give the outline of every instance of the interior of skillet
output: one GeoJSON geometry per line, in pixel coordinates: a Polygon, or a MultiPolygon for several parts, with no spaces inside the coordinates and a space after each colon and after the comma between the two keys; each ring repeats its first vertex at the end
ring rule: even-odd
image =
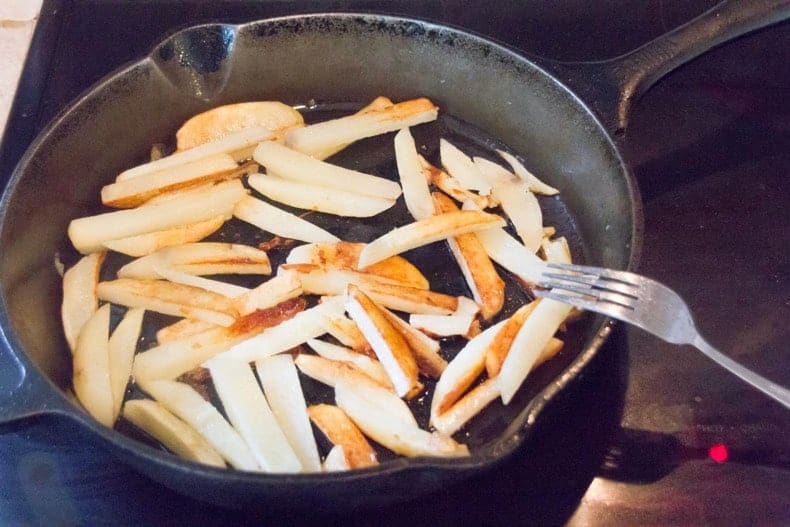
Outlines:
{"type": "MultiPolygon", "coordinates": [[[[318,16],[270,21],[241,26],[205,26],[178,33],[156,48],[149,57],[98,85],[47,129],[21,162],[9,186],[0,227],[0,282],[12,332],[24,353],[61,388],[68,389],[71,377],[70,358],[60,326],[60,278],[53,263],[56,255],[71,264],[77,257],[65,234],[70,219],[99,212],[99,190],[124,169],[145,161],[153,142],[172,143],[175,131],[187,117],[220,104],[252,100],[281,100],[292,105],[311,103],[305,112],[308,122],[348,112],[382,94],[396,101],[426,95],[440,107],[440,120],[413,129],[418,147],[431,162],[438,163],[438,139],[445,136],[468,153],[498,160],[493,149],[502,147],[517,154],[536,175],[562,191],[559,197],[540,198],[546,223],[568,238],[576,260],[623,268],[629,260],[633,220],[627,183],[617,153],[583,105],[541,70],[505,50],[449,29],[380,17],[318,16]]],[[[560,375],[598,331],[601,319],[588,317],[572,325],[562,354],[534,372],[508,408],[496,401],[456,436],[475,452],[489,452],[533,397],[560,375]]],[[[396,177],[391,134],[357,143],[329,161],[392,179],[396,177]]],[[[441,292],[471,296],[459,272],[447,273],[455,265],[443,243],[404,254],[427,275],[433,288],[441,292]]],[[[408,218],[401,199],[394,209],[358,223],[313,213],[310,219],[344,239],[367,242],[408,218]]],[[[214,238],[236,241],[236,233],[248,244],[265,239],[234,219],[214,238]]],[[[526,293],[510,279],[504,317],[528,299],[526,293]]],[[[331,400],[331,390],[307,379],[303,384],[308,402],[331,400]]],[[[427,395],[411,403],[421,425],[426,426],[432,384],[428,384],[427,395]]],[[[139,349],[151,347],[157,317],[151,317],[139,349]]],[[[103,272],[111,274],[124,259],[111,259],[103,272]]],[[[450,357],[463,342],[449,341],[450,357]]]]}

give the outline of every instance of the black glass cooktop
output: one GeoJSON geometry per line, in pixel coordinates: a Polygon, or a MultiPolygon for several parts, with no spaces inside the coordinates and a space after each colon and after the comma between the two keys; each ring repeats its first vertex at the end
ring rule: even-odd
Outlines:
{"type": "MultiPolygon", "coordinates": [[[[555,401],[527,446],[532,455],[434,495],[379,510],[350,510],[340,514],[305,508],[261,516],[216,508],[177,494],[127,468],[72,422],[45,417],[0,428],[0,525],[202,525],[207,524],[482,525],[789,524],[790,516],[790,413],[735,379],[691,348],[669,346],[639,331],[619,327],[573,392],[555,401]]],[[[671,285],[687,298],[704,333],[713,344],[761,374],[790,386],[790,258],[790,123],[788,50],[790,24],[784,23],[726,44],[667,76],[638,102],[625,142],[625,152],[643,191],[646,229],[641,271],[671,285]]],[[[565,60],[596,60],[626,52],[703,12],[713,1],[483,1],[126,1],[46,1],[0,151],[0,177],[4,181],[35,134],[64,106],[94,82],[124,63],[146,54],[151,45],[178,28],[209,21],[237,22],[310,11],[370,11],[410,15],[461,26],[532,54],[565,60]]]]}

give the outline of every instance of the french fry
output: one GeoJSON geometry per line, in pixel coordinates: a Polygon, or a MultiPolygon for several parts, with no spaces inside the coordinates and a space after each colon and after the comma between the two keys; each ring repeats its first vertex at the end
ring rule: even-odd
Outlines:
{"type": "Polygon", "coordinates": [[[242,315],[248,314],[256,310],[263,309],[276,305],[286,300],[299,296],[303,294],[303,290],[298,273],[286,270],[280,272],[275,276],[253,289],[234,299],[234,304],[238,312],[242,315]]]}
{"type": "Polygon", "coordinates": [[[332,214],[345,217],[369,217],[374,216],[390,208],[396,203],[396,199],[364,195],[359,193],[290,180],[273,175],[254,174],[248,178],[249,185],[264,196],[274,201],[296,208],[332,214]]]}
{"type": "Polygon", "coordinates": [[[104,205],[117,208],[127,208],[139,206],[154,197],[171,191],[185,189],[212,182],[238,178],[255,172],[259,169],[257,163],[249,163],[239,166],[233,158],[225,153],[205,158],[180,166],[153,173],[145,177],[129,179],[104,186],[101,191],[101,198],[104,205]]]}
{"type": "Polygon", "coordinates": [[[416,147],[412,136],[408,128],[403,128],[395,135],[394,142],[396,161],[406,206],[410,214],[417,220],[426,218],[434,214],[434,206],[427,183],[422,173],[416,147]]]}
{"type": "Polygon", "coordinates": [[[181,272],[168,267],[160,266],[155,266],[156,272],[164,279],[174,283],[201,289],[205,291],[215,293],[226,297],[232,299],[239,297],[248,293],[251,289],[240,286],[181,272]]]}
{"type": "Polygon", "coordinates": [[[362,139],[435,120],[438,114],[438,108],[428,99],[421,98],[398,103],[378,111],[369,111],[365,113],[334,119],[288,131],[285,135],[285,142],[289,147],[309,155],[320,155],[328,150],[362,139]]]}
{"type": "MultiPolygon", "coordinates": [[[[343,457],[349,469],[378,465],[378,458],[375,451],[359,429],[339,407],[333,405],[319,404],[309,406],[307,410],[312,421],[335,447],[332,451],[339,447],[342,451],[343,457]]],[[[331,454],[327,455],[327,462],[331,454]]]]}
{"type": "Polygon", "coordinates": [[[486,351],[490,344],[507,321],[502,321],[490,327],[469,341],[448,364],[438,381],[436,385],[431,403],[431,424],[435,417],[448,410],[480,375],[484,371],[486,351]]]}
{"type": "Polygon", "coordinates": [[[173,379],[186,372],[191,370],[219,354],[263,331],[293,317],[304,309],[304,299],[295,298],[268,309],[254,312],[239,319],[230,327],[211,327],[201,332],[182,339],[163,344],[136,355],[133,367],[133,375],[137,382],[154,379],[173,379]]]}
{"type": "Polygon", "coordinates": [[[208,465],[224,468],[226,465],[222,457],[206,440],[191,427],[168,411],[158,402],[151,400],[130,400],[123,407],[123,417],[130,422],[147,433],[177,455],[185,459],[208,465]]]}
{"type": "Polygon", "coordinates": [[[98,308],[98,297],[96,291],[101,267],[106,255],[104,252],[96,252],[82,258],[63,275],[63,299],[61,307],[61,316],[64,333],[69,347],[72,352],[76,347],[78,337],[82,328],[98,308]]]}
{"type": "MultiPolygon", "coordinates": [[[[504,282],[497,272],[483,246],[475,233],[468,233],[449,238],[447,241],[453,255],[460,268],[476,302],[480,305],[481,314],[485,320],[490,320],[501,310],[504,304],[504,282]]],[[[459,209],[451,199],[441,193],[435,192],[433,196],[439,212],[451,212],[459,209]]]]}
{"type": "Polygon", "coordinates": [[[515,176],[499,165],[483,158],[475,157],[474,162],[492,186],[492,194],[497,198],[506,214],[513,224],[519,236],[526,247],[533,252],[538,251],[543,235],[542,212],[536,197],[528,189],[524,183],[515,176]]]}
{"type": "Polygon", "coordinates": [[[232,325],[238,315],[232,300],[220,294],[204,290],[196,287],[160,280],[119,279],[112,281],[100,282],[97,287],[97,292],[100,299],[117,304],[135,308],[141,308],[169,315],[193,318],[226,327],[232,325]]]}
{"type": "MultiPolygon", "coordinates": [[[[314,264],[326,268],[348,270],[358,270],[359,255],[366,244],[341,241],[333,244],[307,244],[299,246],[291,250],[286,260],[286,264],[314,264]]],[[[427,279],[418,268],[401,256],[393,256],[359,270],[365,273],[375,275],[414,287],[422,289],[429,289],[429,284],[427,279]]]]}
{"type": "Polygon", "coordinates": [[[339,445],[334,445],[327,455],[322,465],[322,471],[327,472],[347,471],[351,469],[345,454],[343,447],[339,445]]]}
{"type": "Polygon", "coordinates": [[[339,315],[343,309],[342,298],[337,297],[306,310],[287,320],[265,330],[259,334],[235,345],[220,355],[224,359],[248,363],[258,360],[286,351],[302,344],[311,338],[315,338],[325,333],[324,316],[329,315],[339,315]]]}
{"type": "Polygon", "coordinates": [[[460,185],[464,190],[474,190],[480,192],[481,195],[487,195],[491,193],[491,185],[481,172],[479,167],[465,154],[459,149],[443,138],[440,141],[440,151],[441,163],[444,168],[460,185]]]}
{"type": "Polygon", "coordinates": [[[107,427],[112,427],[114,422],[114,411],[112,387],[110,377],[109,352],[109,338],[110,304],[103,304],[84,325],[77,340],[72,359],[73,369],[73,387],[78,400],[91,416],[107,427]]]}
{"type": "Polygon", "coordinates": [[[216,325],[196,319],[184,318],[172,324],[159,329],[156,334],[157,342],[160,345],[170,342],[186,338],[197,334],[208,329],[217,327],[216,325]]]}
{"type": "Polygon", "coordinates": [[[356,352],[375,358],[375,354],[356,323],[348,318],[343,314],[334,316],[330,315],[324,316],[324,327],[327,333],[336,339],[345,346],[347,346],[356,352]]]}
{"type": "Polygon", "coordinates": [[[385,387],[392,388],[392,384],[386,371],[379,361],[364,354],[355,352],[348,348],[316,339],[311,339],[307,341],[307,345],[321,357],[329,360],[349,363],[385,387]]]}
{"type": "Polygon", "coordinates": [[[201,145],[182,152],[178,152],[154,161],[125,170],[117,176],[116,181],[120,182],[136,177],[147,176],[162,170],[178,167],[212,156],[220,154],[228,154],[237,161],[250,157],[252,151],[258,143],[271,139],[274,135],[271,130],[261,127],[254,127],[230,134],[222,139],[201,145]]]}
{"type": "Polygon", "coordinates": [[[256,371],[265,395],[273,414],[300,462],[304,471],[311,472],[317,472],[321,470],[320,459],[315,439],[310,425],[310,421],[304,396],[292,357],[287,354],[281,354],[263,359],[255,363],[256,371]]]}
{"type": "Polygon", "coordinates": [[[395,284],[368,282],[361,282],[356,284],[376,303],[389,309],[414,314],[431,314],[448,315],[455,311],[458,305],[458,298],[437,292],[395,284]]]}
{"type": "Polygon", "coordinates": [[[412,314],[409,320],[409,324],[414,327],[433,337],[445,337],[457,335],[464,336],[469,334],[475,319],[474,315],[453,313],[449,315],[436,315],[412,314]]]}
{"type": "Polygon", "coordinates": [[[379,284],[390,285],[413,289],[409,286],[384,277],[363,272],[349,270],[326,268],[313,264],[282,264],[277,272],[293,272],[297,275],[305,294],[326,295],[335,295],[344,294],[349,284],[356,284],[364,287],[369,284],[374,286],[379,284]]]}
{"type": "MultiPolygon", "coordinates": [[[[512,273],[527,284],[534,284],[539,281],[545,264],[539,257],[499,227],[477,231],[475,234],[489,256],[493,260],[512,273]]],[[[475,205],[470,202],[464,202],[463,209],[474,210],[475,205]]]]}
{"type": "Polygon", "coordinates": [[[396,182],[380,177],[362,173],[318,160],[306,154],[271,141],[260,143],[252,155],[256,161],[266,168],[267,174],[315,186],[345,191],[352,189],[352,193],[391,200],[395,200],[401,195],[401,188],[396,182]]]}
{"type": "Polygon", "coordinates": [[[253,197],[246,196],[237,203],[233,212],[234,216],[263,230],[282,237],[295,239],[308,242],[335,242],[339,240],[336,236],[305,220],[253,197]]]}
{"type": "Polygon", "coordinates": [[[113,423],[120,413],[126,390],[131,374],[134,357],[142,326],[144,310],[140,309],[129,309],[126,313],[109,338],[108,347],[108,363],[113,404],[113,423]]]}
{"type": "Polygon", "coordinates": [[[559,193],[557,189],[541,181],[526,169],[522,163],[513,155],[503,150],[496,150],[500,155],[511,167],[515,174],[521,178],[527,184],[530,191],[541,194],[548,195],[555,195],[559,193]]]}
{"type": "Polygon", "coordinates": [[[360,254],[358,265],[362,268],[373,264],[391,256],[450,237],[465,233],[493,227],[501,227],[505,225],[504,220],[498,216],[478,211],[457,211],[448,213],[434,215],[397,228],[366,245],[360,254]]]}
{"type": "Polygon", "coordinates": [[[118,270],[118,278],[158,279],[163,277],[156,271],[155,266],[171,268],[176,271],[192,275],[241,274],[260,274],[267,275],[271,273],[271,266],[267,253],[255,247],[239,244],[211,242],[202,242],[198,243],[188,243],[167,247],[126,264],[118,270]]]}
{"type": "Polygon", "coordinates": [[[503,404],[508,404],[512,399],[544,349],[549,343],[554,334],[572,310],[571,306],[547,299],[542,300],[521,327],[513,342],[510,350],[502,365],[498,378],[500,383],[501,396],[503,404]]]}
{"type": "Polygon", "coordinates": [[[192,427],[232,466],[240,470],[253,471],[260,471],[261,467],[245,441],[239,434],[225,419],[216,408],[206,401],[191,387],[182,383],[166,380],[153,380],[138,385],[169,411],[192,427]]]}
{"type": "Polygon", "coordinates": [[[295,360],[295,364],[303,374],[324,384],[334,387],[339,382],[349,382],[355,384],[371,384],[377,387],[394,391],[391,384],[382,383],[370,376],[355,365],[353,363],[328,359],[320,356],[303,354],[299,354],[295,360]]]}
{"type": "Polygon", "coordinates": [[[468,190],[462,187],[459,181],[442,170],[428,162],[421,154],[419,158],[423,175],[429,183],[433,184],[443,192],[459,202],[470,200],[481,210],[498,206],[499,204],[493,196],[489,194],[484,196],[468,190]]]}
{"type": "Polygon", "coordinates": [[[387,408],[379,404],[378,390],[363,385],[355,386],[339,382],[335,389],[336,403],[366,435],[392,451],[405,456],[460,457],[468,456],[469,452],[467,447],[454,441],[451,437],[438,432],[430,433],[414,425],[410,425],[390,413],[387,408]]]}
{"type": "Polygon", "coordinates": [[[380,309],[364,292],[354,285],[349,285],[347,296],[346,310],[351,318],[355,321],[375,352],[379,360],[386,371],[398,395],[402,397],[410,393],[418,383],[418,369],[413,355],[407,343],[399,331],[392,326],[380,309]]]}
{"type": "MultiPolygon", "coordinates": [[[[355,115],[362,115],[373,112],[380,111],[393,106],[394,104],[389,98],[382,96],[378,96],[367,105],[359,110],[355,115]]],[[[344,144],[337,144],[320,151],[312,151],[310,155],[316,159],[323,160],[341,151],[350,145],[352,143],[346,143],[344,144]]]]}
{"type": "Polygon", "coordinates": [[[546,239],[544,238],[541,244],[541,250],[544,256],[545,261],[552,263],[572,264],[572,260],[570,248],[565,237],[559,237],[553,240],[546,239]]]}
{"type": "Polygon", "coordinates": [[[486,351],[485,364],[488,376],[492,378],[497,376],[506,357],[511,348],[512,344],[522,325],[537,306],[540,300],[538,299],[522,306],[509,318],[493,340],[489,345],[486,351]]]}
{"type": "Polygon", "coordinates": [[[225,222],[227,218],[223,215],[219,215],[209,219],[171,228],[113,240],[105,241],[103,245],[108,249],[134,257],[144,256],[165,247],[198,241],[203,239],[219,229],[225,222]]]}
{"type": "Polygon", "coordinates": [[[226,414],[232,424],[247,444],[260,467],[267,472],[292,473],[301,472],[302,465],[279,425],[256,379],[250,365],[241,362],[213,359],[206,364],[211,374],[213,384],[219,396],[226,414]]]}
{"type": "Polygon", "coordinates": [[[68,229],[69,236],[76,249],[83,253],[95,252],[102,249],[105,243],[122,238],[158,231],[214,218],[218,216],[229,218],[235,205],[247,193],[239,180],[230,180],[207,187],[200,192],[173,199],[164,203],[146,205],[133,209],[116,211],[72,220],[68,229]]]}
{"type": "Polygon", "coordinates": [[[447,365],[447,361],[439,354],[440,344],[406,322],[386,308],[382,308],[382,312],[390,323],[399,331],[409,345],[418,367],[420,373],[428,377],[435,378],[439,378],[441,374],[447,365]]]}
{"type": "Polygon", "coordinates": [[[220,140],[233,133],[246,129],[256,127],[268,129],[276,136],[280,136],[289,128],[304,126],[304,120],[301,114],[292,107],[278,101],[256,101],[225,105],[217,107],[196,115],[185,122],[176,133],[177,151],[183,151],[207,143],[220,140]]]}

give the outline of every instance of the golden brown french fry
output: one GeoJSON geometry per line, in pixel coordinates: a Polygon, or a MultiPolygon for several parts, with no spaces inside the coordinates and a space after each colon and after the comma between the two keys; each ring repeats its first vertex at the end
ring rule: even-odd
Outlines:
{"type": "Polygon", "coordinates": [[[136,208],[105,213],[73,220],[69,224],[68,235],[76,249],[84,253],[95,252],[102,249],[105,243],[122,238],[173,228],[221,216],[229,218],[236,204],[247,192],[239,180],[230,180],[205,187],[199,192],[187,194],[164,202],[149,204],[136,208]]]}
{"type": "Polygon", "coordinates": [[[308,406],[309,417],[333,445],[342,447],[349,468],[361,468],[378,465],[378,459],[375,451],[359,429],[339,407],[333,405],[320,404],[308,406]]]}
{"type": "Polygon", "coordinates": [[[225,467],[226,465],[222,457],[196,430],[172,414],[159,403],[152,400],[139,399],[128,401],[123,407],[123,417],[130,422],[147,433],[177,455],[185,459],[209,465],[220,467],[225,467]]]}
{"type": "Polygon", "coordinates": [[[382,308],[382,312],[390,323],[398,330],[407,342],[413,354],[419,370],[423,375],[433,378],[439,378],[447,365],[447,361],[439,354],[440,344],[412,326],[386,308],[382,308]]]}
{"type": "Polygon", "coordinates": [[[195,319],[185,318],[170,325],[159,329],[156,334],[158,344],[161,345],[174,341],[183,339],[189,337],[216,326],[217,325],[195,319]]]}
{"type": "Polygon", "coordinates": [[[118,270],[118,278],[156,279],[162,277],[156,270],[157,266],[171,268],[176,271],[192,275],[241,274],[271,274],[271,266],[268,256],[265,252],[255,247],[240,244],[213,242],[198,242],[181,244],[164,248],[126,264],[118,270]]]}
{"type": "Polygon", "coordinates": [[[235,345],[263,332],[266,328],[273,327],[303,311],[306,303],[302,298],[294,298],[271,308],[254,312],[240,318],[230,327],[211,327],[201,332],[182,339],[163,344],[136,355],[133,367],[133,374],[137,382],[153,379],[174,379],[180,375],[191,370],[235,345]]]}
{"type": "Polygon", "coordinates": [[[69,348],[73,351],[76,346],[78,337],[82,328],[95,312],[98,306],[98,297],[96,291],[102,264],[106,256],[106,252],[97,252],[82,258],[63,275],[63,299],[61,309],[61,314],[63,329],[69,348]]]}
{"type": "Polygon", "coordinates": [[[294,298],[303,294],[303,290],[298,273],[286,270],[279,272],[277,276],[273,277],[245,294],[234,299],[234,303],[238,311],[242,316],[259,309],[265,309],[272,306],[289,299],[294,298]]]}
{"type": "Polygon", "coordinates": [[[239,166],[233,158],[226,154],[220,154],[174,168],[153,173],[144,177],[134,178],[110,184],[102,188],[101,195],[102,203],[107,206],[118,208],[127,208],[139,206],[154,197],[169,192],[186,189],[213,182],[237,178],[257,172],[259,167],[255,162],[249,162],[239,166]]]}
{"type": "Polygon", "coordinates": [[[97,287],[99,298],[106,301],[129,307],[137,307],[165,314],[196,319],[226,327],[234,323],[238,315],[232,300],[225,296],[194,287],[161,280],[122,279],[99,283],[97,287]]]}
{"type": "Polygon", "coordinates": [[[77,340],[77,344],[73,353],[73,385],[75,393],[79,401],[92,417],[107,427],[112,427],[114,422],[113,407],[113,396],[110,378],[109,351],[110,304],[103,304],[84,325],[77,340]]]}
{"type": "Polygon", "coordinates": [[[185,122],[176,133],[177,150],[181,151],[225,138],[228,134],[255,127],[271,130],[275,135],[280,136],[289,128],[304,126],[304,120],[301,114],[292,107],[277,101],[254,101],[219,106],[194,116],[185,122]]]}
{"type": "Polygon", "coordinates": [[[409,286],[381,276],[358,271],[327,268],[314,264],[282,264],[277,272],[295,272],[305,294],[326,295],[337,295],[344,294],[349,284],[355,284],[365,287],[369,284],[374,286],[379,284],[399,286],[414,289],[409,286]]]}
{"type": "Polygon", "coordinates": [[[419,158],[423,175],[429,183],[433,184],[443,192],[459,202],[471,201],[481,210],[498,206],[499,202],[490,194],[485,196],[476,193],[463,188],[457,180],[444,171],[433,165],[420,155],[419,158]]]}
{"type": "Polygon", "coordinates": [[[396,284],[367,282],[359,282],[357,284],[376,303],[393,310],[414,314],[433,314],[448,315],[454,312],[458,306],[458,298],[441,293],[396,284]]]}
{"type": "Polygon", "coordinates": [[[479,211],[458,211],[434,215],[397,228],[366,245],[360,254],[358,265],[363,268],[389,257],[400,253],[460,234],[493,227],[502,227],[506,224],[501,217],[479,211]]]}
{"type": "Polygon", "coordinates": [[[288,131],[285,135],[285,142],[289,147],[312,156],[320,155],[334,148],[362,139],[435,120],[438,114],[438,108],[429,99],[421,98],[401,102],[377,111],[373,110],[363,113],[330,120],[288,131]]]}
{"type": "Polygon", "coordinates": [[[370,383],[383,389],[393,390],[392,386],[383,383],[375,379],[352,363],[336,360],[328,359],[317,355],[299,354],[296,358],[294,362],[302,373],[322,383],[333,387],[339,382],[346,381],[352,383],[370,383]]]}
{"type": "Polygon", "coordinates": [[[375,353],[355,322],[344,315],[338,316],[328,316],[324,318],[324,327],[327,333],[336,339],[345,346],[347,346],[356,352],[370,357],[375,358],[375,353]]]}
{"type": "MultiPolygon", "coordinates": [[[[476,234],[468,233],[452,237],[447,240],[452,253],[462,272],[472,292],[474,300],[480,305],[481,314],[485,320],[489,320],[502,310],[504,303],[504,282],[500,277],[476,234]]],[[[458,210],[458,208],[450,198],[438,192],[434,192],[433,197],[438,211],[444,213],[458,210]]]]}
{"type": "Polygon", "coordinates": [[[362,290],[353,285],[349,285],[347,295],[346,310],[351,318],[355,321],[375,352],[380,362],[387,372],[398,395],[402,397],[410,393],[418,383],[418,370],[414,357],[408,344],[399,331],[394,328],[382,311],[362,290]]]}
{"type": "MultiPolygon", "coordinates": [[[[355,115],[361,115],[386,109],[394,105],[394,104],[389,98],[382,96],[378,96],[367,105],[358,111],[355,115]]],[[[346,143],[344,144],[339,144],[320,151],[314,151],[310,155],[316,159],[323,160],[335,154],[349,146],[352,143],[346,143]]]]}
{"type": "MultiPolygon", "coordinates": [[[[332,269],[357,270],[359,255],[366,244],[342,241],[332,244],[305,244],[291,250],[286,260],[286,264],[313,264],[332,269]]],[[[422,289],[429,289],[429,284],[427,279],[418,268],[401,256],[393,256],[359,270],[365,273],[375,275],[414,287],[422,289]]]]}
{"type": "Polygon", "coordinates": [[[219,215],[209,219],[171,228],[104,242],[104,246],[108,249],[134,257],[141,257],[168,246],[200,241],[216,231],[225,223],[226,219],[224,215],[219,215]]]}
{"type": "Polygon", "coordinates": [[[488,376],[492,378],[497,376],[506,357],[511,348],[514,339],[524,322],[537,306],[541,299],[537,299],[527,304],[522,306],[510,317],[488,347],[486,351],[485,365],[488,376]]]}
{"type": "Polygon", "coordinates": [[[307,345],[317,353],[321,357],[330,360],[350,363],[384,386],[388,387],[392,387],[389,377],[380,362],[376,359],[367,355],[353,351],[348,348],[320,340],[316,339],[311,339],[307,341],[307,345]]]}

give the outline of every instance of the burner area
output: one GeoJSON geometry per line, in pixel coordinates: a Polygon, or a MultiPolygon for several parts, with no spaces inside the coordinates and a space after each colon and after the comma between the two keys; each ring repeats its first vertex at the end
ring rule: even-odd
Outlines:
{"type": "MultiPolygon", "coordinates": [[[[509,458],[489,472],[426,497],[385,508],[337,513],[309,507],[269,512],[225,510],[185,497],[139,474],[109,453],[95,437],[67,418],[40,417],[0,427],[0,525],[116,525],[275,524],[369,525],[373,514],[382,525],[482,525],[787,524],[790,520],[790,414],[692,349],[664,343],[638,330],[619,325],[574,389],[553,400],[524,448],[530,456],[509,458]]],[[[790,108],[786,103],[790,74],[786,65],[790,26],[787,21],[720,46],[665,77],[637,102],[621,146],[641,188],[645,215],[644,247],[639,271],[670,285],[687,300],[704,336],[725,353],[779,384],[790,385],[790,364],[786,356],[790,315],[790,215],[790,108]]],[[[3,184],[32,139],[62,108],[100,78],[148,52],[153,43],[183,27],[209,21],[238,22],[312,11],[370,11],[419,17],[462,27],[530,54],[562,60],[597,60],[627,52],[707,10],[715,1],[666,2],[651,0],[637,7],[625,0],[546,2],[423,1],[233,1],[125,2],[46,0],[0,150],[0,174],[3,184]]]]}

